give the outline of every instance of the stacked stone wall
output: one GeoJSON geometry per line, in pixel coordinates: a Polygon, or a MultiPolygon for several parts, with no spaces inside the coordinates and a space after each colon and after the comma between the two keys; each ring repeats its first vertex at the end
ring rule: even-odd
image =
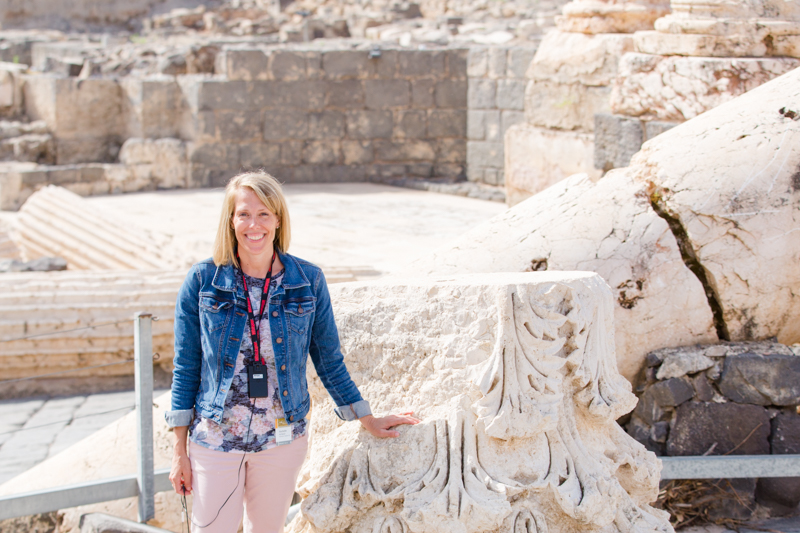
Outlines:
{"type": "MultiPolygon", "coordinates": [[[[286,182],[386,181],[411,178],[465,179],[492,185],[504,185],[504,133],[510,126],[524,122],[525,74],[536,47],[499,46],[380,49],[361,44],[345,48],[306,44],[287,46],[228,45],[217,53],[213,74],[101,76],[70,76],[7,68],[7,105],[1,108],[7,117],[20,116],[42,125],[47,157],[26,158],[31,164],[5,164],[0,170],[0,203],[4,209],[16,209],[40,186],[55,183],[82,195],[161,188],[219,186],[240,170],[265,169],[286,182]],[[132,143],[147,150],[125,150],[132,143]]],[[[35,47],[48,61],[47,47],[35,47]]]]}
{"type": "Polygon", "coordinates": [[[469,78],[467,130],[468,134],[467,149],[467,180],[495,185],[504,185],[504,134],[511,126],[524,122],[525,73],[536,51],[535,45],[521,47],[472,47],[469,52],[467,73],[469,78]]]}
{"type": "MultiPolygon", "coordinates": [[[[793,454],[800,452],[800,345],[789,346],[769,341],[760,341],[662,349],[649,353],[638,386],[639,401],[626,427],[628,433],[657,455],[676,456],[793,454]]],[[[800,498],[800,478],[729,479],[715,484],[698,497],[698,505],[711,520],[751,518],[757,511],[756,503],[768,507],[773,514],[785,514],[796,511],[800,498]]]]}
{"type": "Polygon", "coordinates": [[[232,49],[218,55],[217,69],[225,78],[196,79],[183,84],[196,122],[189,158],[192,184],[203,186],[219,185],[238,169],[264,168],[287,182],[367,181],[406,176],[429,177],[457,177],[463,174],[466,160],[467,50],[383,50],[378,57],[368,50],[347,50],[315,51],[232,49]]]}

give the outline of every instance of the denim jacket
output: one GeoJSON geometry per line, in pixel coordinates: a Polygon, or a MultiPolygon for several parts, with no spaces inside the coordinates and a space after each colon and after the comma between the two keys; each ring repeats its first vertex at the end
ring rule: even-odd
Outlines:
{"type": "MultiPolygon", "coordinates": [[[[219,422],[222,417],[225,400],[233,378],[236,360],[247,323],[247,304],[241,276],[232,265],[215,266],[209,259],[192,266],[179,292],[175,310],[175,353],[171,400],[173,408],[165,414],[169,427],[189,426],[196,409],[202,416],[219,422]]],[[[306,364],[309,353],[319,377],[336,404],[335,413],[344,420],[352,420],[371,414],[369,404],[361,397],[344,364],[326,281],[319,267],[288,254],[278,254],[285,270],[282,284],[269,296],[268,315],[282,404],[287,421],[299,421],[306,416],[311,407],[306,378],[306,364]]]]}

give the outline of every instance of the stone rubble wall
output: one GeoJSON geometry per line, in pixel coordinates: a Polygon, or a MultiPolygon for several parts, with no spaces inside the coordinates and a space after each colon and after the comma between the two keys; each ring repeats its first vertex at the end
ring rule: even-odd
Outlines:
{"type": "Polygon", "coordinates": [[[494,185],[504,186],[504,134],[511,126],[524,122],[524,97],[526,81],[525,74],[536,51],[535,45],[507,47],[470,47],[467,72],[469,78],[467,128],[467,180],[494,185]]]}
{"type": "Polygon", "coordinates": [[[137,20],[166,3],[166,0],[127,0],[123,2],[103,0],[80,0],[69,2],[52,2],[48,0],[0,0],[0,23],[4,29],[13,28],[49,28],[63,30],[82,31],[115,28],[136,30],[137,20]]]}
{"type": "MultiPolygon", "coordinates": [[[[774,341],[719,344],[658,350],[648,354],[637,390],[639,402],[626,426],[628,433],[656,454],[669,456],[795,454],[800,452],[800,344],[789,347],[774,341]]],[[[707,514],[712,521],[726,518],[749,519],[756,513],[756,503],[769,507],[774,515],[794,511],[800,503],[800,478],[733,479],[727,485],[732,489],[709,500],[707,514]]]]}

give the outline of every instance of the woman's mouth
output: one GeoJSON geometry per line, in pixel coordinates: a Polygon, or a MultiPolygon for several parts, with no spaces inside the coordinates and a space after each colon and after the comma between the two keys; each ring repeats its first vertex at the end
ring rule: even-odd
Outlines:
{"type": "Polygon", "coordinates": [[[261,241],[265,236],[265,234],[260,234],[256,235],[248,235],[244,236],[250,241],[255,242],[261,241]]]}

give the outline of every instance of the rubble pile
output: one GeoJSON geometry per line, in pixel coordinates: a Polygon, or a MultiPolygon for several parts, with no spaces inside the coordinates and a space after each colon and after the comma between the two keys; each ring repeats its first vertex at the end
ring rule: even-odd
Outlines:
{"type": "MultiPolygon", "coordinates": [[[[800,345],[786,346],[775,341],[729,343],[657,350],[649,354],[637,390],[639,402],[626,426],[627,432],[644,446],[658,455],[676,456],[793,454],[800,451],[800,345]]],[[[719,485],[729,487],[723,494],[709,499],[707,512],[710,519],[729,517],[748,520],[756,511],[756,503],[769,507],[773,515],[792,512],[800,502],[800,480],[796,478],[733,479],[719,485]]]]}

